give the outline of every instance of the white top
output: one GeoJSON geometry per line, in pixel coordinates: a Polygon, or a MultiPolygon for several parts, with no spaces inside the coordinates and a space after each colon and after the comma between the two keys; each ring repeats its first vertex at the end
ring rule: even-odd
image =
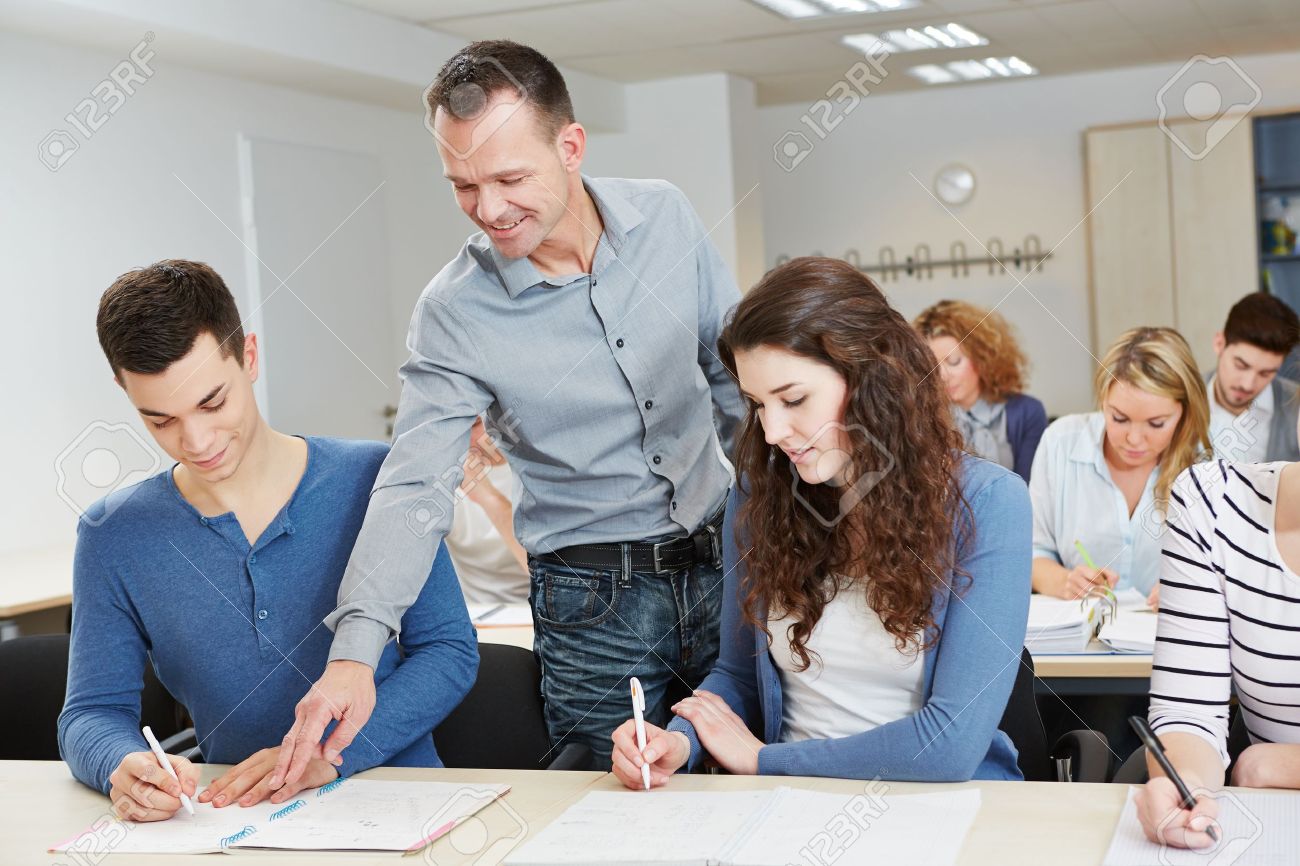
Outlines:
{"type": "Polygon", "coordinates": [[[783,724],[781,740],[785,742],[843,737],[857,734],[916,713],[923,705],[924,654],[900,654],[891,635],[886,632],[878,616],[868,605],[863,587],[853,586],[843,589],[827,604],[806,645],[810,651],[811,665],[806,671],[796,672],[797,659],[791,655],[788,629],[795,619],[768,619],[772,639],[771,654],[781,680],[783,724]]]}
{"type": "Polygon", "coordinates": [[[1163,523],[1154,501],[1154,487],[1159,467],[1153,468],[1137,505],[1130,517],[1123,492],[1115,485],[1103,454],[1104,418],[1100,412],[1065,416],[1050,425],[1043,435],[1032,465],[1029,488],[1033,513],[1033,556],[1051,559],[1069,569],[1086,564],[1073,543],[1080,540],[1098,568],[1109,568],[1119,574],[1118,590],[1133,586],[1146,595],[1158,580],[1163,523]]]}
{"type": "MultiPolygon", "coordinates": [[[[444,540],[456,569],[466,601],[470,604],[515,603],[528,602],[530,576],[517,562],[484,510],[457,488],[452,528],[444,540]]],[[[508,464],[488,468],[486,479],[513,502],[513,477],[508,464]]]]}
{"type": "Polygon", "coordinates": [[[1255,463],[1266,461],[1274,406],[1273,385],[1266,386],[1246,410],[1235,416],[1220,405],[1215,395],[1216,377],[1212,378],[1208,386],[1210,398],[1210,440],[1216,458],[1237,462],[1255,463]]]}
{"type": "Polygon", "coordinates": [[[1295,635],[1300,631],[1300,578],[1283,562],[1275,542],[1275,502],[1280,472],[1288,463],[1240,464],[1217,461],[1198,465],[1181,474],[1172,493],[1168,536],[1161,578],[1161,600],[1151,680],[1150,722],[1157,733],[1184,732],[1199,736],[1217,748],[1226,767],[1229,699],[1235,691],[1252,742],[1300,743],[1300,656],[1295,635]]]}

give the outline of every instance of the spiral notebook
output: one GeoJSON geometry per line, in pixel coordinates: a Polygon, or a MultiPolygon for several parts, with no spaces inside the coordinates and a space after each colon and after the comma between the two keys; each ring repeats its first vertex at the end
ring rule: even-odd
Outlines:
{"type": "Polygon", "coordinates": [[[1294,866],[1300,856],[1300,794],[1288,792],[1223,791],[1218,794],[1220,841],[1210,848],[1193,851],[1157,845],[1146,838],[1137,815],[1135,798],[1138,788],[1130,787],[1125,805],[1104,861],[1104,866],[1147,866],[1154,863],[1175,866],[1294,866]]]}
{"type": "Polygon", "coordinates": [[[426,846],[509,791],[509,785],[470,785],[442,782],[400,782],[347,779],[302,792],[287,805],[264,802],[251,807],[229,806],[221,809],[195,801],[193,817],[182,810],[166,821],[139,823],[104,817],[70,840],[52,847],[49,851],[75,853],[90,858],[110,853],[173,854],[229,853],[250,848],[327,851],[414,851],[426,846]]]}
{"type": "Polygon", "coordinates": [[[979,790],[892,796],[883,795],[879,781],[865,783],[861,794],[824,793],[786,787],[765,791],[711,793],[662,791],[590,792],[505,860],[507,866],[784,866],[793,863],[877,864],[899,862],[914,866],[950,866],[955,863],[964,840],[980,808],[979,790]]]}

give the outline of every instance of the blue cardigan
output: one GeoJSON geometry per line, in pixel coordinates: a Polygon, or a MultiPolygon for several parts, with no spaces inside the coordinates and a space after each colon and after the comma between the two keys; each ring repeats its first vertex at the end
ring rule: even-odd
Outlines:
{"type": "MultiPolygon", "coordinates": [[[[962,597],[941,590],[934,615],[941,637],[924,657],[924,706],[913,715],[843,738],[781,743],[782,685],[762,631],[743,623],[740,609],[746,568],[735,539],[735,514],[746,498],[737,485],[730,498],[724,530],[724,593],[718,663],[699,688],[719,694],[765,745],[759,752],[758,773],[908,781],[1020,780],[1016,751],[1007,735],[998,729],[1015,677],[1025,637],[1030,587],[1032,521],[1026,484],[1005,468],[970,455],[962,455],[961,487],[974,515],[975,538],[958,564],[971,579],[962,597]]],[[[704,753],[691,723],[676,716],[667,729],[684,732],[692,744],[688,769],[696,765],[704,753]]]]}
{"type": "Polygon", "coordinates": [[[1013,394],[1006,401],[1005,411],[1008,441],[1011,447],[1013,456],[1013,471],[1028,483],[1033,460],[1040,440],[1048,424],[1048,418],[1043,404],[1034,397],[1024,394],[1013,394]]]}

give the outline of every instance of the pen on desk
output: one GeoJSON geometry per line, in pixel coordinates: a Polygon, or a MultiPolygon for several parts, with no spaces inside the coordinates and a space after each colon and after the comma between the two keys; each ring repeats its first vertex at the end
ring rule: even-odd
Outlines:
{"type": "Polygon", "coordinates": [[[506,608],[506,604],[499,604],[484,612],[474,619],[479,623],[483,623],[491,617],[502,611],[506,608]]]}
{"type": "Polygon", "coordinates": [[[183,785],[176,774],[175,770],[149,726],[144,726],[142,732],[152,751],[161,766],[178,784],[181,788],[180,800],[183,806],[190,815],[194,815],[194,809],[191,800],[184,792],[183,785]]]}
{"type": "MultiPolygon", "coordinates": [[[[1179,795],[1182,799],[1182,807],[1188,810],[1195,809],[1196,799],[1169,760],[1161,744],[1145,718],[1138,716],[1130,716],[1129,720],[1130,724],[1168,778],[1173,782],[1179,795]]],[[[1219,838],[1213,826],[1207,826],[1205,831],[1213,841],[1218,842],[1219,838]]]]}
{"type": "MultiPolygon", "coordinates": [[[[647,741],[644,720],[645,700],[639,679],[631,676],[630,681],[631,694],[634,714],[635,731],[639,751],[643,753],[647,745],[647,741]]],[[[651,776],[649,763],[641,763],[641,773],[645,789],[649,790],[651,786],[651,776]]]]}

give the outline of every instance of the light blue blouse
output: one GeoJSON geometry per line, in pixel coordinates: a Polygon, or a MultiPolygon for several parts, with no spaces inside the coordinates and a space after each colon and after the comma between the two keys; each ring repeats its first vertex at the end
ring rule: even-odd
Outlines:
{"type": "Polygon", "coordinates": [[[1104,418],[1100,412],[1065,416],[1052,423],[1044,433],[1033,463],[1029,488],[1033,513],[1033,556],[1051,559],[1070,569],[1085,563],[1075,547],[1074,540],[1080,540],[1098,567],[1108,567],[1121,576],[1117,588],[1133,587],[1148,594],[1159,578],[1164,520],[1155,505],[1154,490],[1158,467],[1152,471],[1131,518],[1122,491],[1114,484],[1103,454],[1104,418]]]}

